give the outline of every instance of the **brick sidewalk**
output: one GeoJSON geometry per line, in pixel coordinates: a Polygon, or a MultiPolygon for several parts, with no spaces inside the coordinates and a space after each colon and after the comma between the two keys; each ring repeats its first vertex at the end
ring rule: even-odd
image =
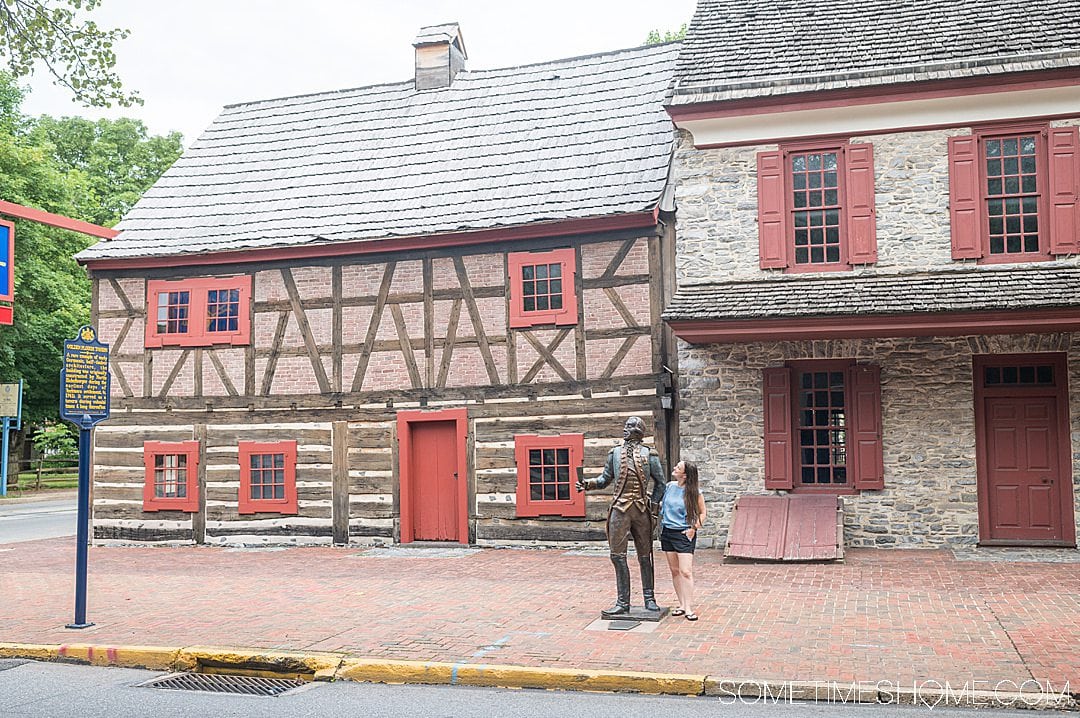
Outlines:
{"type": "MultiPolygon", "coordinates": [[[[1036,681],[1080,689],[1080,563],[958,561],[949,551],[849,551],[846,563],[834,565],[731,565],[711,550],[697,554],[698,623],[668,617],[653,633],[586,632],[585,628],[612,599],[612,571],[606,555],[552,550],[484,550],[436,559],[420,549],[305,548],[235,551],[218,548],[91,548],[88,619],[98,625],[82,632],[61,628],[72,619],[74,540],[59,539],[11,545],[0,554],[0,641],[49,644],[87,642],[97,644],[212,645],[341,651],[363,656],[433,661],[710,674],[717,677],[750,679],[921,682],[1036,681]]],[[[663,604],[674,597],[666,567],[658,567],[658,594],[663,604]]],[[[641,602],[635,575],[633,600],[641,602]]]]}

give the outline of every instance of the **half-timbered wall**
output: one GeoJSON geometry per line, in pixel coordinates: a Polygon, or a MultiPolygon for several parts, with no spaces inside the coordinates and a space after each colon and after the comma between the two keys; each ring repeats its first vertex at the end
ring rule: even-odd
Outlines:
{"type": "Polygon", "coordinates": [[[147,280],[205,276],[176,271],[119,272],[94,275],[95,318],[102,340],[112,344],[113,418],[96,431],[94,519],[96,540],[232,543],[396,540],[400,536],[399,471],[395,425],[398,410],[468,408],[469,539],[481,543],[602,540],[607,497],[589,495],[585,518],[516,518],[515,435],[583,433],[585,474],[596,475],[628,415],[653,416],[653,443],[663,452],[669,419],[658,398],[674,360],[664,357],[660,312],[665,237],[622,234],[581,238],[575,242],[577,317],[575,325],[511,329],[509,323],[508,253],[571,246],[565,241],[329,261],[206,267],[207,275],[252,277],[251,346],[144,349],[147,280]],[[238,514],[239,441],[297,441],[297,514],[238,514]],[[203,512],[142,511],[143,441],[185,441],[200,440],[199,482],[203,512]]]}

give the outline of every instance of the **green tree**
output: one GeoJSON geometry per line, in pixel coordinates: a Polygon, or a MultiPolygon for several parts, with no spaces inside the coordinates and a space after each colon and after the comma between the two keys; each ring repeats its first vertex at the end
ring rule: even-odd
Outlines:
{"type": "MultiPolygon", "coordinates": [[[[112,224],[180,153],[180,136],[175,133],[166,137],[149,137],[141,123],[130,120],[106,120],[90,122],[76,118],[28,118],[19,111],[22,94],[9,76],[0,72],[0,198],[55,213],[104,224],[112,224]]],[[[15,305],[13,326],[0,328],[0,381],[25,380],[24,419],[33,425],[58,416],[59,386],[63,342],[90,318],[90,285],[85,271],[72,257],[95,240],[89,236],[16,219],[15,305]]]]}
{"type": "Polygon", "coordinates": [[[687,24],[683,23],[677,31],[665,31],[662,35],[658,29],[650,30],[644,44],[647,45],[652,45],[676,41],[680,41],[686,38],[687,24]]]}
{"type": "Polygon", "coordinates": [[[0,54],[6,58],[9,71],[16,79],[32,75],[39,61],[54,78],[54,83],[68,89],[77,101],[89,106],[109,107],[115,102],[123,107],[142,103],[135,92],[124,92],[120,79],[113,69],[116,63],[113,44],[129,35],[126,29],[103,29],[86,16],[100,5],[101,0],[3,0],[0,4],[0,54]]]}
{"type": "Polygon", "coordinates": [[[31,131],[35,144],[51,147],[52,156],[60,169],[81,171],[86,175],[90,191],[79,207],[79,218],[106,226],[112,226],[132,207],[142,194],[182,153],[182,137],[178,131],[164,136],[150,136],[143,122],[133,119],[103,120],[93,121],[78,117],[55,118],[44,116],[37,119],[31,131]]]}

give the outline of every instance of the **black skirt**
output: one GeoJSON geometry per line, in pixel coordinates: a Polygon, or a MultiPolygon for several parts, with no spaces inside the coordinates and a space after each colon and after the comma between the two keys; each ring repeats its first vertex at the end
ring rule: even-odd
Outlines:
{"type": "Polygon", "coordinates": [[[687,537],[684,531],[689,529],[676,529],[663,526],[660,537],[661,547],[664,552],[687,553],[694,553],[696,546],[696,542],[697,532],[692,540],[687,537]]]}

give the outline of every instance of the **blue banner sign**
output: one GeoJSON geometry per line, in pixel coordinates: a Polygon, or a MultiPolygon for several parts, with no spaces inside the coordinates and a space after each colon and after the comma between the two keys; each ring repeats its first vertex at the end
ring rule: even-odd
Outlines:
{"type": "Polygon", "coordinates": [[[14,223],[0,220],[0,301],[13,302],[14,286],[14,274],[13,270],[14,252],[14,223]]]}
{"type": "Polygon", "coordinates": [[[65,342],[61,380],[61,417],[83,427],[87,416],[91,426],[109,418],[110,402],[109,346],[98,341],[95,329],[90,326],[82,326],[76,338],[65,342]]]}

